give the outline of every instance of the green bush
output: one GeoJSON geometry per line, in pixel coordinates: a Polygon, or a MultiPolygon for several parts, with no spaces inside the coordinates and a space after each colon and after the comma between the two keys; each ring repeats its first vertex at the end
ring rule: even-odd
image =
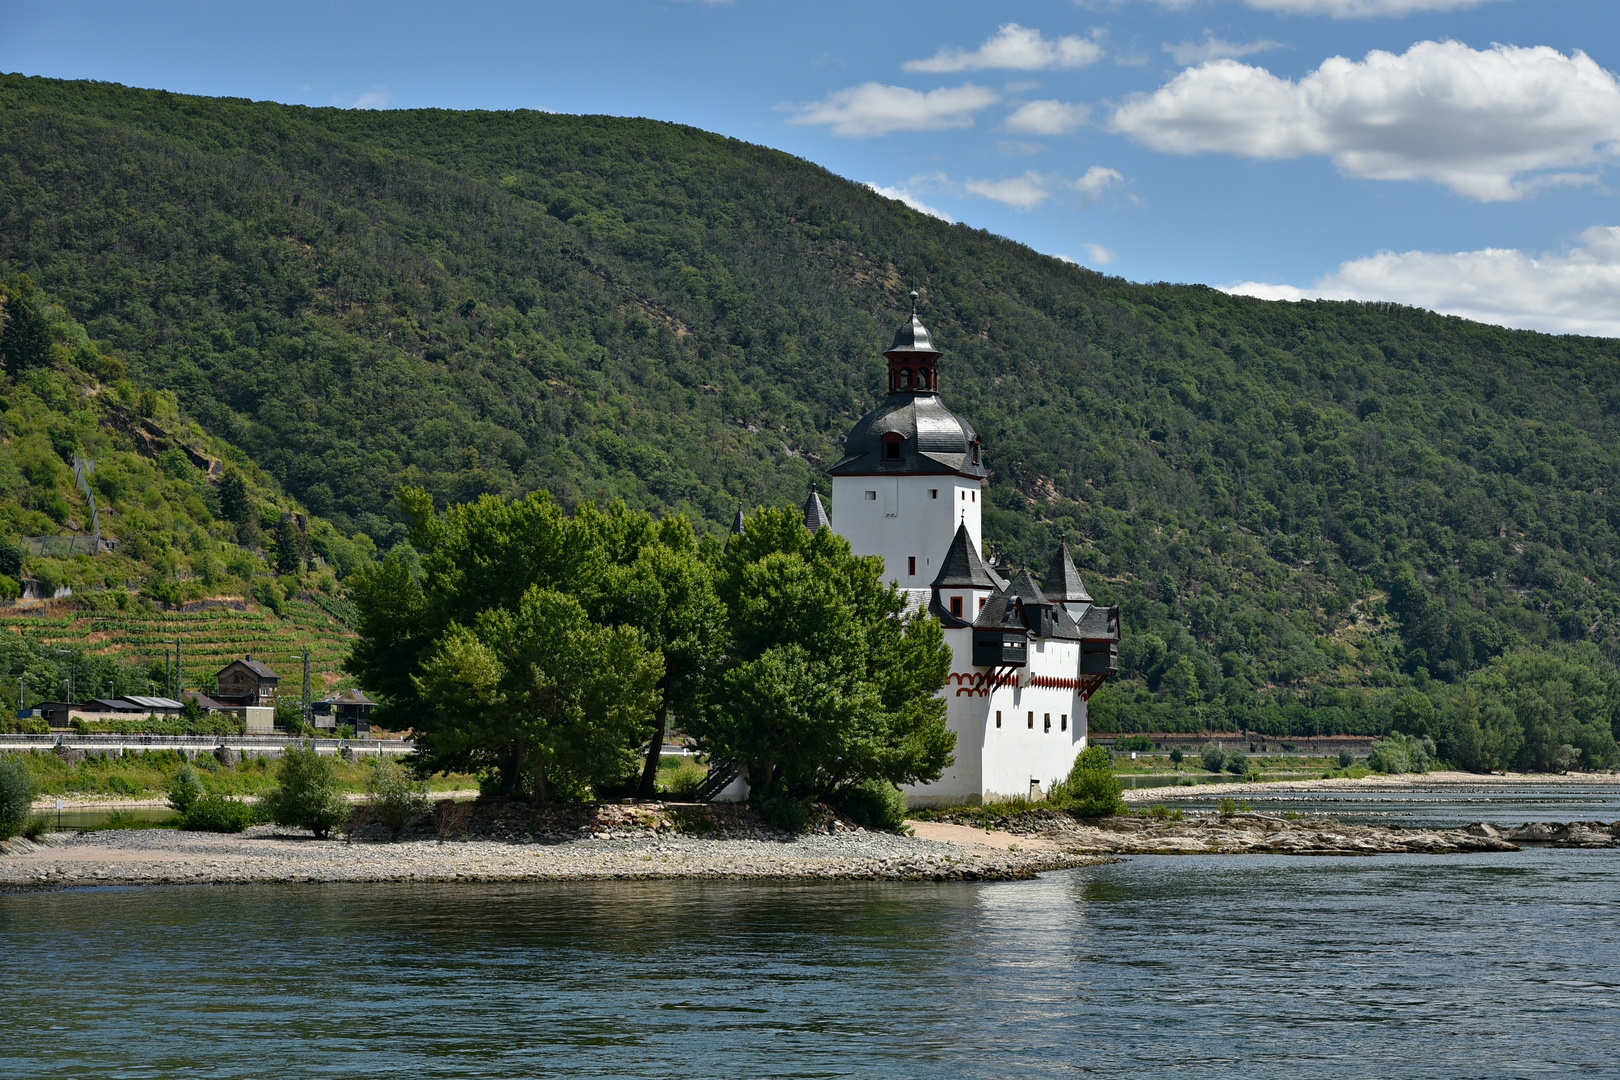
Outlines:
{"type": "Polygon", "coordinates": [[[428,813],[427,784],[412,778],[396,763],[368,757],[366,761],[365,789],[370,807],[395,839],[414,819],[428,813]]]}
{"type": "Polygon", "coordinates": [[[757,800],[755,804],[760,815],[766,824],[789,833],[803,833],[808,827],[808,808],[801,802],[785,792],[777,791],[757,800]]]}
{"type": "Polygon", "coordinates": [[[1434,743],[1426,737],[1418,738],[1396,733],[1392,733],[1375,743],[1367,759],[1367,767],[1374,771],[1389,774],[1424,773],[1428,771],[1434,751],[1434,743]]]}
{"type": "Polygon", "coordinates": [[[27,829],[32,811],[32,803],[35,787],[32,776],[26,764],[17,758],[0,758],[0,840],[10,839],[27,829]]]}
{"type": "Polygon", "coordinates": [[[21,835],[30,840],[38,841],[50,828],[50,820],[48,816],[42,813],[32,813],[21,830],[21,835]]]}
{"type": "Polygon", "coordinates": [[[1145,735],[1124,736],[1116,740],[1113,748],[1119,752],[1143,752],[1152,751],[1154,747],[1152,739],[1145,735]]]}
{"type": "Polygon", "coordinates": [[[1169,754],[1169,760],[1174,764],[1178,766],[1182,764],[1185,759],[1185,755],[1182,749],[1178,748],[1173,748],[1169,754]]]}
{"type": "Polygon", "coordinates": [[[1350,769],[1354,764],[1355,760],[1355,756],[1349,747],[1343,747],[1338,751],[1337,760],[1337,764],[1340,769],[1350,769]]]}
{"type": "Polygon", "coordinates": [[[347,821],[351,813],[349,805],[339,790],[335,766],[332,760],[319,755],[312,745],[294,744],[287,747],[277,771],[278,786],[265,801],[269,818],[277,824],[310,829],[317,838],[327,838],[332,830],[347,821]]]}
{"type": "Polygon", "coordinates": [[[1228,819],[1235,816],[1238,812],[1238,805],[1235,799],[1228,797],[1220,800],[1217,807],[1218,814],[1223,819],[1228,819]]]}
{"type": "Polygon", "coordinates": [[[257,810],[253,805],[212,794],[204,794],[193,801],[188,810],[181,815],[179,826],[182,830],[223,833],[240,833],[257,821],[257,810]]]}
{"type": "Polygon", "coordinates": [[[1120,779],[1113,773],[1108,751],[1100,747],[1089,747],[1078,756],[1067,778],[1053,785],[1048,801],[1081,817],[1101,817],[1121,813],[1125,810],[1120,779]]]}
{"type": "Polygon", "coordinates": [[[1201,751],[1201,766],[1207,771],[1213,773],[1219,773],[1223,771],[1227,758],[1226,752],[1211,742],[1201,751]]]}
{"type": "Polygon", "coordinates": [[[199,776],[192,764],[187,762],[180,766],[167,788],[168,804],[183,817],[205,792],[199,776]]]}
{"type": "Polygon", "coordinates": [[[690,758],[681,758],[672,766],[660,768],[657,779],[658,788],[667,794],[677,796],[689,796],[701,786],[707,776],[707,769],[690,758]]]}
{"type": "Polygon", "coordinates": [[[1246,775],[1250,768],[1247,756],[1240,751],[1235,751],[1226,756],[1224,765],[1227,772],[1240,776],[1246,775]]]}
{"type": "Polygon", "coordinates": [[[863,827],[897,833],[903,826],[907,809],[906,797],[898,787],[880,779],[869,779],[841,791],[834,801],[837,806],[847,817],[863,827]]]}

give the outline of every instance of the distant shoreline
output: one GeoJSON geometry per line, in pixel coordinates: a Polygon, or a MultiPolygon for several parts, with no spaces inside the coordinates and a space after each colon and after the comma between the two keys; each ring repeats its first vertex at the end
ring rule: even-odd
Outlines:
{"type": "MultiPolygon", "coordinates": [[[[1134,788],[1122,792],[1126,803],[1159,802],[1164,800],[1222,798],[1234,795],[1286,794],[1292,791],[1314,791],[1372,792],[1430,788],[1487,790],[1547,786],[1580,785],[1620,785],[1620,773],[1525,774],[1521,773],[1483,774],[1447,770],[1418,774],[1373,774],[1359,778],[1311,778],[1270,781],[1245,781],[1134,788]]],[[[1187,776],[1196,778],[1206,774],[1188,771],[1187,776]]]]}

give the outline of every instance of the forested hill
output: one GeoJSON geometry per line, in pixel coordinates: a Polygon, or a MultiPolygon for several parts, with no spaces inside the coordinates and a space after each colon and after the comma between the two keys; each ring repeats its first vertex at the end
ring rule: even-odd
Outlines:
{"type": "Polygon", "coordinates": [[[924,319],[945,351],[945,399],[983,432],[992,480],[986,533],[1014,562],[1043,559],[1060,534],[1076,544],[1092,592],[1126,605],[1128,683],[1102,698],[1102,718],[1126,725],[1200,723],[1274,702],[1341,706],[1343,724],[1384,723],[1410,686],[1440,702],[1440,688],[1512,645],[1591,640],[1615,656],[1620,577],[1615,561],[1620,343],[1507,331],[1405,308],[1338,303],[1270,304],[1194,286],[1137,285],[1066,264],[990,234],[924,217],[798,158],[683,127],[649,121],[542,114],[321,110],[3,75],[0,79],[0,272],[30,274],[149,383],[174,391],[186,413],[242,450],[312,511],[389,546],[399,535],[397,486],[420,482],[444,503],[547,487],[565,502],[620,497],[641,508],[685,510],[717,527],[737,503],[800,501],[852,421],[881,396],[881,356],[916,281],[924,319]]]}

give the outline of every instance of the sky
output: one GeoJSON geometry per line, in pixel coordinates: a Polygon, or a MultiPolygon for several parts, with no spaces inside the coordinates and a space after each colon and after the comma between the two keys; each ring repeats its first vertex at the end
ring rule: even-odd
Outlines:
{"type": "Polygon", "coordinates": [[[1044,253],[1138,281],[1196,282],[1273,299],[1329,297],[1395,301],[1515,327],[1620,337],[1620,172],[1620,8],[1616,0],[1051,0],[1043,3],[607,0],[592,3],[100,2],[0,0],[0,70],[308,105],[365,108],[533,109],[648,117],[688,124],[796,154],[925,212],[1004,235],[1044,253]]]}

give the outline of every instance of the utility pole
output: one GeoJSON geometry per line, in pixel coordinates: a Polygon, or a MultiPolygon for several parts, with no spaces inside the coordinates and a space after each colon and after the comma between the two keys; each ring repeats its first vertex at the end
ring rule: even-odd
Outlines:
{"type": "Polygon", "coordinates": [[[308,727],[313,727],[311,676],[310,651],[306,648],[303,657],[302,710],[303,723],[308,727]]]}
{"type": "Polygon", "coordinates": [[[67,673],[68,695],[69,703],[73,703],[74,695],[74,685],[73,650],[65,648],[57,648],[55,651],[69,655],[67,673]]]}
{"type": "Polygon", "coordinates": [[[25,676],[19,675],[18,679],[19,687],[19,691],[17,709],[17,714],[20,719],[25,708],[24,683],[25,676]]]}

